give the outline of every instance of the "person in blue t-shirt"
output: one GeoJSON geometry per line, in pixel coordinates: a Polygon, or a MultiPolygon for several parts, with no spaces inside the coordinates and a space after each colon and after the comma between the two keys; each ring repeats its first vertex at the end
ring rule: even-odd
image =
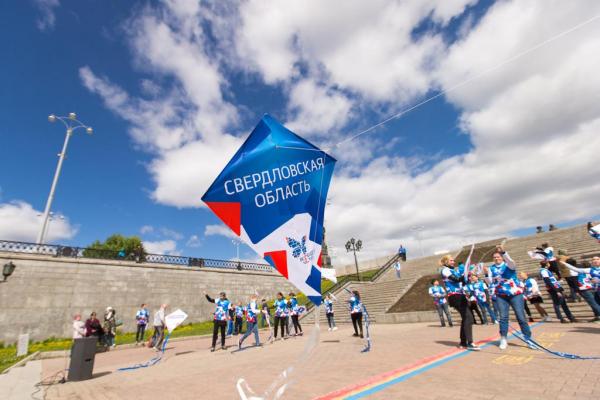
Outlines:
{"type": "Polygon", "coordinates": [[[149,313],[146,307],[146,304],[141,304],[141,308],[137,311],[136,316],[137,331],[136,332],[136,345],[144,341],[145,330],[149,320],[149,313]]]}
{"type": "Polygon", "coordinates": [[[446,291],[443,287],[439,285],[439,282],[436,278],[431,281],[432,286],[428,290],[429,295],[433,298],[435,306],[440,318],[441,326],[444,327],[447,325],[444,319],[444,313],[448,321],[449,326],[452,327],[453,325],[451,315],[449,311],[448,302],[446,298],[446,291]]]}
{"type": "Polygon", "coordinates": [[[234,308],[235,321],[234,326],[234,332],[233,334],[237,336],[239,334],[243,333],[242,330],[243,326],[244,314],[244,309],[243,305],[241,301],[238,302],[238,303],[234,308]]]}
{"type": "Polygon", "coordinates": [[[213,332],[211,352],[215,351],[219,330],[221,335],[221,347],[224,351],[226,349],[225,344],[225,330],[229,316],[228,311],[231,306],[230,302],[227,298],[225,292],[220,292],[218,299],[213,299],[205,292],[205,296],[208,301],[215,304],[215,311],[213,315],[213,332]]]}
{"type": "Polygon", "coordinates": [[[354,330],[353,336],[359,336],[363,339],[363,327],[362,323],[363,313],[363,308],[360,297],[360,293],[356,290],[352,290],[352,296],[349,298],[348,303],[349,309],[354,330]],[[359,329],[360,331],[360,336],[359,334],[359,329]]]}
{"type": "Polygon", "coordinates": [[[559,308],[562,308],[570,322],[577,322],[576,318],[572,314],[567,304],[563,293],[564,289],[553,273],[550,269],[550,263],[547,261],[540,261],[540,275],[546,285],[546,288],[552,300],[556,316],[563,323],[568,323],[567,319],[564,319],[559,308]]]}
{"type": "Polygon", "coordinates": [[[243,342],[250,334],[254,333],[255,341],[255,346],[260,346],[260,341],[258,329],[258,324],[257,319],[259,311],[259,306],[257,300],[258,296],[254,294],[251,297],[249,302],[246,307],[246,314],[247,330],[245,334],[241,337],[238,343],[238,346],[241,350],[243,342]]]}
{"type": "Polygon", "coordinates": [[[328,293],[325,300],[324,301],[326,311],[326,315],[328,323],[329,328],[327,329],[330,331],[334,331],[338,329],[336,326],[334,316],[333,301],[336,300],[334,296],[330,293],[328,293]]]}
{"type": "Polygon", "coordinates": [[[459,347],[473,351],[479,351],[480,349],[473,341],[473,337],[472,328],[474,320],[473,316],[469,308],[469,302],[464,292],[463,285],[467,283],[464,275],[464,271],[455,267],[455,259],[450,255],[444,255],[439,262],[442,267],[441,273],[447,292],[449,305],[457,310],[461,317],[460,340],[459,347]]]}
{"type": "MultiPolygon", "coordinates": [[[[518,279],[517,272],[517,265],[510,256],[504,249],[502,245],[498,245],[493,255],[494,263],[484,270],[489,276],[490,286],[494,286],[494,292],[497,297],[498,314],[500,335],[499,347],[502,351],[508,347],[507,339],[509,324],[509,317],[510,307],[514,312],[524,337],[527,339],[531,339],[531,330],[527,322],[525,315],[524,296],[523,297],[524,290],[522,282],[518,279]]],[[[529,347],[534,347],[530,343],[529,347]]]]}
{"type": "Polygon", "coordinates": [[[298,303],[295,293],[291,292],[289,294],[290,297],[289,302],[290,313],[294,329],[294,336],[302,336],[303,334],[301,325],[299,319],[301,309],[298,303]]]}
{"type": "MultiPolygon", "coordinates": [[[[274,336],[277,340],[278,331],[278,327],[281,326],[281,339],[285,338],[284,330],[287,330],[287,302],[281,292],[279,292],[274,302],[274,336]]],[[[289,330],[287,333],[289,334],[289,330]]]]}

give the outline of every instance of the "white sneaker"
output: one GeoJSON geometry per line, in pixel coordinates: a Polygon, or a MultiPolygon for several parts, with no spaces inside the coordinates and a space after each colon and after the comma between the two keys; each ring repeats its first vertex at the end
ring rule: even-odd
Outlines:
{"type": "Polygon", "coordinates": [[[498,325],[499,323],[497,319],[495,322],[494,320],[494,324],[498,325]]]}
{"type": "Polygon", "coordinates": [[[507,338],[504,336],[502,336],[500,340],[499,347],[501,350],[505,350],[507,347],[507,338]]]}
{"type": "Polygon", "coordinates": [[[547,316],[545,317],[544,317],[542,321],[545,322],[549,322],[551,321],[551,317],[547,316]]]}
{"type": "Polygon", "coordinates": [[[331,330],[335,331],[338,330],[338,329],[339,328],[335,327],[331,330]]]}
{"type": "Polygon", "coordinates": [[[332,331],[332,328],[328,328],[328,331],[332,331]]]}

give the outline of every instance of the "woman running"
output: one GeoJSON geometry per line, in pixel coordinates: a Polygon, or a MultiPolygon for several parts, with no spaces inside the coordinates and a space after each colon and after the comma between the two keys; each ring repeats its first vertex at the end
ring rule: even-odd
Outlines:
{"type": "Polygon", "coordinates": [[[441,274],[447,290],[448,296],[448,301],[449,305],[457,310],[461,317],[460,340],[459,347],[478,352],[481,349],[473,343],[472,324],[473,326],[473,316],[469,307],[469,302],[463,291],[463,284],[467,283],[464,276],[464,271],[455,268],[455,260],[451,255],[446,255],[441,258],[440,263],[442,267],[441,274]]]}
{"type": "Polygon", "coordinates": [[[260,341],[258,329],[257,317],[259,310],[257,299],[259,297],[255,294],[251,296],[250,301],[246,307],[246,316],[247,330],[245,334],[240,338],[238,345],[239,349],[241,349],[244,340],[253,333],[255,340],[255,346],[260,346],[260,341]]]}
{"type": "Polygon", "coordinates": [[[362,319],[363,315],[362,311],[363,309],[361,301],[359,292],[357,290],[353,290],[352,295],[348,301],[354,332],[353,336],[363,338],[363,332],[362,319]],[[358,332],[360,328],[360,336],[358,332]]]}
{"type": "Polygon", "coordinates": [[[533,278],[528,276],[528,274],[524,272],[519,272],[519,278],[524,282],[524,293],[525,299],[529,300],[529,303],[533,305],[542,317],[544,322],[549,320],[549,316],[545,309],[542,307],[543,299],[541,295],[537,281],[533,278]]]}

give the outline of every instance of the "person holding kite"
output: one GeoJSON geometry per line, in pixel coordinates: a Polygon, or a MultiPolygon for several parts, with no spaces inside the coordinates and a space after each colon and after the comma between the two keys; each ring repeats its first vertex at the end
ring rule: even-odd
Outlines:
{"type": "Polygon", "coordinates": [[[474,321],[470,308],[469,302],[463,290],[463,284],[467,284],[467,279],[463,271],[455,267],[455,261],[453,257],[449,255],[445,255],[439,260],[442,267],[441,274],[445,284],[448,296],[448,301],[449,305],[457,310],[461,317],[460,340],[459,347],[478,352],[481,349],[473,343],[473,335],[472,328],[474,321]]]}
{"type": "MultiPolygon", "coordinates": [[[[511,307],[514,311],[519,325],[526,340],[531,339],[531,330],[525,317],[523,289],[523,285],[519,280],[516,271],[517,267],[514,261],[504,249],[502,245],[498,245],[493,255],[494,263],[488,268],[497,298],[497,303],[499,311],[500,335],[499,349],[503,350],[507,348],[507,342],[509,311],[511,307]]],[[[529,344],[530,347],[534,346],[529,344]]]]}
{"type": "Polygon", "coordinates": [[[218,299],[213,299],[205,292],[205,296],[208,301],[215,304],[215,308],[213,320],[213,334],[212,341],[211,352],[214,352],[216,348],[216,344],[219,332],[220,330],[221,340],[221,347],[223,350],[226,349],[225,344],[225,330],[227,325],[228,315],[228,311],[231,305],[230,301],[228,300],[225,292],[220,292],[218,299]]]}

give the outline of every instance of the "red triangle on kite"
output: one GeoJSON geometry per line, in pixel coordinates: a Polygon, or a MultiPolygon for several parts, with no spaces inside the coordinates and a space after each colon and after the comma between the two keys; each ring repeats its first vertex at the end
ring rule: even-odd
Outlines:
{"type": "Polygon", "coordinates": [[[234,202],[206,202],[207,206],[229,227],[240,237],[241,231],[241,204],[234,202]]]}
{"type": "Polygon", "coordinates": [[[287,252],[284,250],[280,250],[278,251],[268,252],[264,254],[264,258],[272,265],[274,265],[277,270],[286,278],[288,278],[287,257],[287,252]]]}

